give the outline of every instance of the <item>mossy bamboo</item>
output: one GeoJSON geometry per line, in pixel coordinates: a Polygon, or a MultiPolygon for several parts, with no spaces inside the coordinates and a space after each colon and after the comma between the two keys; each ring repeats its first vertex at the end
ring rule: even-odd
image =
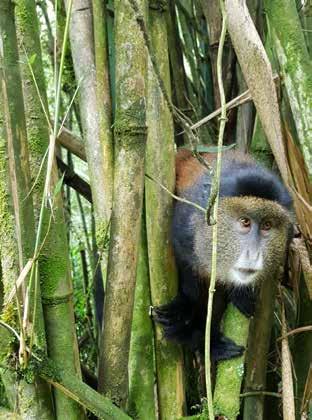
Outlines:
{"type": "Polygon", "coordinates": [[[264,3],[274,46],[278,58],[296,127],[298,138],[303,156],[308,170],[310,181],[312,181],[312,65],[299,18],[294,0],[280,0],[274,1],[266,0],[264,3]]]}
{"type": "MultiPolygon", "coordinates": [[[[170,240],[170,231],[172,212],[172,197],[148,178],[146,184],[146,219],[152,303],[156,306],[166,303],[177,293],[177,275],[170,240]]],[[[173,193],[175,184],[174,143],[173,123],[172,118],[161,92],[151,63],[150,61],[148,76],[148,98],[147,119],[149,129],[146,156],[146,173],[160,182],[173,193]]],[[[179,347],[165,340],[158,326],[156,326],[156,336],[155,340],[156,352],[157,380],[159,412],[162,419],[171,419],[181,416],[184,410],[185,398],[182,364],[182,353],[179,347]]],[[[170,79],[165,14],[156,9],[150,9],[149,27],[154,56],[167,91],[170,92],[170,79]]]]}
{"type": "Polygon", "coordinates": [[[133,418],[144,419],[142,418],[156,419],[156,413],[157,395],[154,394],[155,386],[155,370],[153,332],[153,327],[151,318],[149,314],[151,301],[149,278],[149,271],[145,219],[142,223],[141,238],[138,263],[136,285],[132,325],[129,361],[129,391],[128,412],[133,418]]]}
{"type": "MultiPolygon", "coordinates": [[[[125,407],[128,394],[128,364],[137,261],[140,239],[141,218],[144,178],[145,147],[146,139],[146,109],[145,105],[146,89],[146,76],[147,58],[143,37],[130,4],[121,0],[115,0],[116,84],[116,117],[114,127],[115,140],[114,201],[111,223],[111,233],[104,313],[105,324],[102,336],[100,361],[99,366],[99,389],[117,404],[125,407]]],[[[146,16],[146,0],[139,0],[139,5],[141,15],[146,16]]]]}
{"type": "MultiPolygon", "coordinates": [[[[72,287],[69,264],[69,257],[64,219],[62,198],[59,193],[53,200],[53,220],[50,225],[50,213],[44,210],[41,221],[42,229],[41,239],[48,232],[39,259],[40,276],[49,356],[64,369],[81,377],[79,357],[73,312],[72,287]]],[[[42,198],[45,181],[46,164],[38,177],[41,163],[49,144],[49,129],[43,107],[48,114],[43,67],[42,63],[38,21],[35,0],[17,0],[15,12],[19,39],[20,55],[23,59],[22,74],[28,139],[31,167],[31,180],[32,184],[36,181],[33,191],[37,223],[39,223],[42,198]]],[[[55,404],[57,416],[61,414],[71,418],[83,418],[84,414],[80,406],[57,390],[55,396],[55,404]]],[[[58,175],[55,159],[52,165],[51,188],[53,192],[58,181],[58,175]]]]}
{"type": "MultiPolygon", "coordinates": [[[[89,0],[83,0],[74,3],[71,17],[70,30],[70,40],[76,80],[79,85],[79,104],[87,159],[95,214],[97,245],[102,257],[102,268],[103,278],[106,278],[107,257],[105,250],[106,234],[111,215],[113,188],[113,156],[111,108],[110,90],[108,76],[108,66],[106,34],[106,23],[104,5],[102,1],[94,1],[91,9],[89,0]]],[[[67,8],[70,0],[66,0],[67,8]]]]}
{"type": "MultiPolygon", "coordinates": [[[[214,406],[216,415],[223,416],[229,420],[235,420],[239,414],[240,408],[240,391],[244,373],[244,364],[245,354],[232,360],[220,361],[217,367],[216,384],[214,392],[214,406]]],[[[248,338],[249,326],[249,319],[244,316],[237,308],[232,305],[229,305],[223,319],[223,331],[225,336],[233,340],[238,345],[246,347],[248,338]]]]}
{"type": "MultiPolygon", "coordinates": [[[[32,257],[35,243],[35,228],[32,198],[28,193],[30,186],[30,180],[26,130],[22,88],[19,66],[14,16],[14,4],[8,1],[3,1],[0,7],[0,36],[2,48],[0,55],[1,81],[0,102],[0,168],[1,172],[0,199],[0,230],[1,242],[0,247],[2,271],[2,279],[4,286],[4,298],[10,293],[26,261],[32,257]]],[[[49,387],[36,377],[34,384],[28,384],[23,378],[19,378],[13,371],[1,369],[5,381],[9,377],[17,383],[13,397],[17,404],[17,409],[22,417],[52,419],[53,415],[51,395],[49,387]]],[[[35,290],[26,280],[17,294],[18,327],[24,340],[26,335],[34,331],[35,341],[38,347],[45,348],[45,342],[42,311],[40,294],[35,295],[35,290]],[[21,302],[23,302],[23,328],[22,323],[21,302]],[[36,306],[37,312],[33,313],[36,306]]],[[[12,325],[16,322],[16,315],[11,305],[7,305],[4,315],[12,325]]],[[[26,344],[22,340],[20,348],[23,365],[27,365],[28,357],[23,346],[26,344]]],[[[2,352],[1,365],[7,365],[7,358],[10,352],[2,352]]],[[[1,341],[4,348],[10,348],[10,342],[6,343],[1,341]]]]}
{"type": "MultiPolygon", "coordinates": [[[[132,420],[129,416],[113,404],[108,398],[104,397],[87,385],[78,379],[77,376],[70,374],[66,371],[60,370],[56,370],[57,379],[48,375],[50,374],[43,368],[39,373],[41,377],[56,388],[74,401],[80,404],[81,406],[86,408],[100,419],[107,420],[132,420]]],[[[63,414],[57,418],[64,419],[63,414]]],[[[81,419],[81,417],[75,417],[74,420],[81,419]]]]}

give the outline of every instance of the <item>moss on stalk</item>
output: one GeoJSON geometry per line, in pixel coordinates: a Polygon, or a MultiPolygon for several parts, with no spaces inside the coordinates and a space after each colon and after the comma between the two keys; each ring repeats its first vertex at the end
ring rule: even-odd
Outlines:
{"type": "Polygon", "coordinates": [[[272,35],[273,45],[278,58],[296,127],[298,138],[303,156],[308,170],[310,181],[312,180],[312,65],[310,56],[307,47],[295,3],[293,0],[279,0],[273,1],[267,0],[264,2],[267,17],[272,35]]]}
{"type": "MultiPolygon", "coordinates": [[[[2,277],[6,299],[11,291],[25,263],[33,255],[35,242],[35,229],[32,198],[28,193],[30,189],[29,163],[22,86],[21,82],[14,15],[14,6],[12,2],[5,1],[0,4],[0,35],[2,48],[0,55],[1,80],[0,105],[0,169],[2,174],[0,189],[1,200],[0,211],[1,224],[0,229],[1,240],[0,249],[2,264],[2,277]]],[[[35,296],[34,290],[26,278],[17,294],[18,298],[17,306],[18,322],[16,322],[16,312],[12,311],[12,307],[7,306],[4,314],[11,326],[17,324],[16,328],[21,332],[20,360],[23,366],[27,366],[28,356],[25,350],[25,338],[34,331],[35,342],[39,346],[45,347],[45,340],[42,319],[42,308],[39,294],[35,296]],[[33,311],[37,305],[37,313],[33,311]],[[28,308],[27,317],[24,313],[28,308]],[[23,315],[23,329],[21,320],[23,315]]],[[[49,387],[41,379],[35,378],[34,383],[29,384],[9,369],[1,372],[6,384],[16,382],[16,388],[9,387],[8,394],[14,392],[13,399],[18,401],[17,410],[21,417],[49,419],[53,418],[51,395],[49,387]]],[[[2,366],[7,364],[5,358],[1,358],[0,362],[2,366]]],[[[12,345],[4,342],[3,347],[12,345]]],[[[12,353],[16,350],[11,348],[12,353]]]]}

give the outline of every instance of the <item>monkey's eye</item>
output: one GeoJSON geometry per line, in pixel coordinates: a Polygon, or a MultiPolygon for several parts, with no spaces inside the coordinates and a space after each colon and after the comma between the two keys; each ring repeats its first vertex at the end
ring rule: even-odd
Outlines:
{"type": "Polygon", "coordinates": [[[242,227],[247,228],[249,228],[251,225],[251,220],[249,218],[245,217],[241,217],[239,220],[240,223],[242,227]]]}
{"type": "Polygon", "coordinates": [[[272,222],[270,221],[266,221],[264,222],[263,222],[261,226],[261,230],[265,231],[269,231],[272,227],[272,222]]]}

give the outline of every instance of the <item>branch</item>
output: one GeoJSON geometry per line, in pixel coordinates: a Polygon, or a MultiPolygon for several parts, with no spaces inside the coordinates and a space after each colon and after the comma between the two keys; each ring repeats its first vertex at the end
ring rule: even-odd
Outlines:
{"type": "Polygon", "coordinates": [[[64,172],[64,182],[69,186],[74,189],[80,194],[88,201],[92,204],[92,197],[91,190],[89,184],[85,181],[79,176],[67,165],[58,157],[57,158],[57,164],[59,169],[63,174],[64,172]]]}
{"type": "MultiPolygon", "coordinates": [[[[250,101],[252,101],[252,96],[249,89],[248,89],[236,97],[227,102],[225,106],[227,111],[244,104],[250,101]]],[[[190,127],[191,130],[195,130],[221,114],[222,110],[222,108],[220,107],[208,115],[192,125],[190,127]]],[[[280,81],[279,76],[274,74],[273,79],[277,84],[280,81]]]]}
{"type": "Polygon", "coordinates": [[[58,144],[59,144],[84,161],[87,161],[86,156],[85,148],[83,143],[82,141],[79,137],[75,135],[69,130],[64,127],[63,127],[57,139],[58,144]]]}

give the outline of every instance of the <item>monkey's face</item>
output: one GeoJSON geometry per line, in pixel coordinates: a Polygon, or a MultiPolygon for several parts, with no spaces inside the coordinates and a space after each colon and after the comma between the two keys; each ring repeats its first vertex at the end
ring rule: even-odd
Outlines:
{"type": "MultiPolygon", "coordinates": [[[[251,197],[232,197],[220,199],[218,219],[217,273],[217,278],[220,282],[237,286],[246,286],[273,275],[283,263],[291,224],[289,213],[280,205],[272,201],[251,197]]],[[[209,277],[211,268],[212,234],[212,227],[207,226],[202,217],[199,230],[196,225],[199,221],[196,216],[194,226],[196,230],[194,247],[199,263],[199,270],[209,277]]]]}

